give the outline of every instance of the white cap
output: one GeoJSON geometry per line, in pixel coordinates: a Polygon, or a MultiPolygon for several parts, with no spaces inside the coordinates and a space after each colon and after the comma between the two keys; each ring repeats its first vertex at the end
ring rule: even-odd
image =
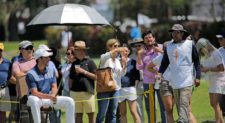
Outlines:
{"type": "Polygon", "coordinates": [[[34,52],[34,56],[36,60],[37,59],[41,57],[48,57],[53,55],[53,53],[51,52],[46,51],[48,50],[42,49],[38,49],[34,52]]]}
{"type": "Polygon", "coordinates": [[[47,51],[51,51],[51,50],[48,46],[44,44],[40,44],[37,49],[38,50],[39,49],[43,49],[47,51]]]}

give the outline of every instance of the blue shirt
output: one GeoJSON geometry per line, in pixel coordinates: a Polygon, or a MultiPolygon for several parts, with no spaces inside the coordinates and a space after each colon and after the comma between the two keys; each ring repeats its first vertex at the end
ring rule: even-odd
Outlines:
{"type": "Polygon", "coordinates": [[[121,78],[121,86],[124,87],[128,87],[135,86],[135,82],[136,80],[140,80],[140,74],[138,70],[136,68],[136,61],[132,59],[130,59],[127,63],[127,67],[126,74],[125,76],[121,78]]]}
{"type": "Polygon", "coordinates": [[[26,82],[28,86],[29,92],[29,94],[31,94],[30,90],[34,88],[37,88],[39,92],[47,94],[51,94],[51,90],[52,84],[56,83],[57,82],[56,79],[56,74],[54,70],[49,68],[50,67],[46,67],[46,68],[44,73],[41,73],[37,66],[37,65],[29,71],[26,76],[26,82]]]}
{"type": "Polygon", "coordinates": [[[55,65],[52,61],[49,61],[49,65],[48,66],[49,68],[53,68],[56,73],[58,73],[58,71],[55,65]]]}
{"type": "Polygon", "coordinates": [[[8,79],[10,76],[10,71],[9,73],[10,69],[10,61],[8,59],[4,58],[3,59],[2,63],[0,63],[0,86],[5,85],[6,85],[6,83],[8,79]]]}
{"type": "Polygon", "coordinates": [[[133,27],[130,33],[132,39],[134,40],[138,38],[141,38],[141,32],[139,28],[137,27],[133,27]]]}
{"type": "Polygon", "coordinates": [[[18,61],[23,58],[22,53],[20,53],[19,56],[16,56],[11,59],[12,64],[17,61],[18,61]]]}

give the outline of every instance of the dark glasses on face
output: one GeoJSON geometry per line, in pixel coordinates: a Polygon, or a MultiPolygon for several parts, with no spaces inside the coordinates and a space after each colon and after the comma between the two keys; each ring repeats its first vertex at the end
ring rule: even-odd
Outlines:
{"type": "Polygon", "coordinates": [[[71,53],[66,53],[66,55],[71,55],[71,53]]]}
{"type": "Polygon", "coordinates": [[[141,45],[136,45],[133,47],[137,48],[142,46],[141,45]]]}
{"type": "Polygon", "coordinates": [[[172,32],[173,33],[177,34],[181,32],[182,31],[177,30],[172,32]]]}
{"type": "Polygon", "coordinates": [[[33,50],[33,46],[29,46],[23,49],[27,50],[33,50]]]}
{"type": "Polygon", "coordinates": [[[113,47],[119,47],[119,45],[113,45],[113,47]]]}

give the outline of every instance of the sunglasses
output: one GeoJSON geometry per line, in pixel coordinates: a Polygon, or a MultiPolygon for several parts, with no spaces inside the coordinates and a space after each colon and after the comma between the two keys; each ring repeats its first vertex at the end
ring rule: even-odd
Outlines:
{"type": "Polygon", "coordinates": [[[33,50],[33,46],[29,46],[23,49],[27,50],[33,50]]]}
{"type": "Polygon", "coordinates": [[[71,55],[73,53],[66,53],[66,55],[71,55]]]}
{"type": "Polygon", "coordinates": [[[119,45],[113,45],[113,47],[119,47],[119,45]]]}
{"type": "Polygon", "coordinates": [[[137,48],[143,46],[141,45],[136,45],[133,47],[137,48]]]}
{"type": "Polygon", "coordinates": [[[181,32],[182,31],[176,30],[171,33],[173,33],[177,34],[181,32]]]}

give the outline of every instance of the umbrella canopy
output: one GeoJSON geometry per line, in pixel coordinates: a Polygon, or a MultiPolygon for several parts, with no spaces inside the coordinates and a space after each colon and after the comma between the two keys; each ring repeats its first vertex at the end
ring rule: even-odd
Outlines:
{"type": "Polygon", "coordinates": [[[27,26],[50,25],[110,25],[108,21],[102,16],[93,8],[88,7],[88,6],[77,4],[58,4],[60,5],[55,5],[47,8],[43,10],[31,20],[27,26]]]}

